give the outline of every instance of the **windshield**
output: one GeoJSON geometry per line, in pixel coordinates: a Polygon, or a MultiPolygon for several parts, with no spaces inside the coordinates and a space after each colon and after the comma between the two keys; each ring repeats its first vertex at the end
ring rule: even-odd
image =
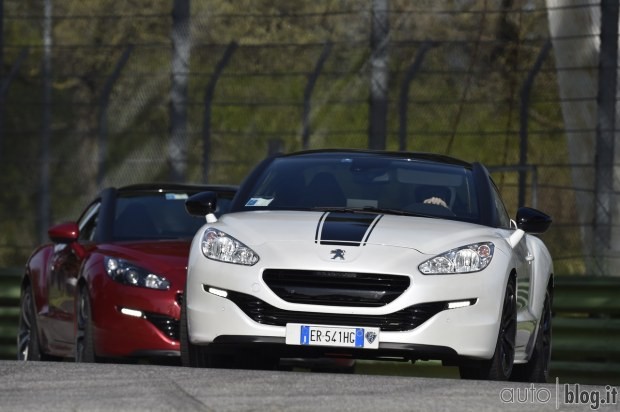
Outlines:
{"type": "Polygon", "coordinates": [[[374,211],[380,213],[407,214],[446,218],[477,222],[480,218],[471,169],[464,166],[398,157],[359,155],[346,153],[340,155],[276,158],[263,172],[249,190],[243,190],[245,197],[238,202],[241,210],[319,210],[374,211]]]}
{"type": "MultiPolygon", "coordinates": [[[[162,193],[137,193],[127,194],[117,198],[116,202],[113,235],[113,240],[140,240],[163,239],[191,238],[206,221],[203,217],[192,216],[185,210],[185,200],[194,193],[174,192],[162,193]]],[[[229,196],[218,196],[218,208],[216,212],[218,216],[228,210],[231,200],[232,192],[229,196]]]]}

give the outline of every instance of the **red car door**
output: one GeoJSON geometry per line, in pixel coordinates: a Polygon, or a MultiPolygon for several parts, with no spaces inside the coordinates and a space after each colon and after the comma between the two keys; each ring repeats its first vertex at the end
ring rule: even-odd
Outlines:
{"type": "Polygon", "coordinates": [[[77,278],[82,261],[81,257],[76,253],[72,244],[63,243],[59,243],[54,246],[54,251],[50,257],[49,268],[48,285],[49,321],[48,336],[51,345],[73,345],[74,335],[75,298],[77,278]]]}

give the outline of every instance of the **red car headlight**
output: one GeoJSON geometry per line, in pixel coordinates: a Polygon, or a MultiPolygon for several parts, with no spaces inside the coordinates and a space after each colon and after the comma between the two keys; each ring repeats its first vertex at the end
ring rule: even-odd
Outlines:
{"type": "Polygon", "coordinates": [[[164,277],[153,273],[124,259],[109,257],[104,257],[104,262],[106,273],[114,280],[120,283],[133,286],[162,290],[168,290],[170,286],[170,282],[164,277]]]}

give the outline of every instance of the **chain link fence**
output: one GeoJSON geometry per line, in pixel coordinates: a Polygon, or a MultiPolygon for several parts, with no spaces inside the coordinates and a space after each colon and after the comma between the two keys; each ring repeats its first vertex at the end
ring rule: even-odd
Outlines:
{"type": "Polygon", "coordinates": [[[558,72],[596,71],[596,65],[557,66],[557,42],[599,41],[599,32],[585,25],[580,33],[554,38],[549,21],[551,13],[582,13],[599,7],[598,3],[567,1],[561,4],[543,0],[355,1],[287,2],[283,1],[193,2],[185,15],[179,16],[178,0],[172,5],[147,0],[87,2],[64,0],[44,9],[41,1],[3,1],[3,17],[0,152],[0,181],[4,189],[0,197],[0,266],[21,266],[34,246],[44,240],[47,225],[74,218],[101,187],[152,181],[182,180],[188,182],[239,183],[247,172],[269,152],[336,147],[368,148],[376,137],[385,149],[433,152],[485,163],[493,172],[513,216],[520,203],[534,205],[553,216],[554,226],[544,237],[554,256],[558,274],[582,274],[588,271],[589,248],[582,235],[593,223],[579,215],[578,198],[592,195],[594,188],[577,184],[576,175],[594,172],[594,160],[575,163],[569,137],[595,134],[595,127],[568,128],[563,104],[596,105],[597,89],[593,86],[586,95],[568,96],[559,89],[558,72]],[[369,137],[370,121],[378,113],[372,83],[386,88],[378,92],[385,111],[383,129],[369,137]],[[184,55],[178,48],[191,45],[184,55]],[[52,28],[47,39],[44,27],[52,28]]]}

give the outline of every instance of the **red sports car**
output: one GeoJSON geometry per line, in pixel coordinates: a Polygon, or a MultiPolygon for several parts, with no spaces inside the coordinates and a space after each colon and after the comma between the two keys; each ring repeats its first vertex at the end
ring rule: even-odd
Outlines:
{"type": "Polygon", "coordinates": [[[218,215],[225,212],[236,191],[232,186],[205,186],[158,184],[143,184],[103,190],[86,208],[78,220],[53,226],[48,232],[52,243],[37,248],[27,262],[21,285],[21,311],[17,338],[18,360],[48,360],[73,357],[77,362],[94,362],[103,358],[180,356],[179,339],[180,302],[185,284],[189,249],[192,237],[206,221],[186,213],[185,200],[196,193],[208,191],[217,193],[218,215]]]}

